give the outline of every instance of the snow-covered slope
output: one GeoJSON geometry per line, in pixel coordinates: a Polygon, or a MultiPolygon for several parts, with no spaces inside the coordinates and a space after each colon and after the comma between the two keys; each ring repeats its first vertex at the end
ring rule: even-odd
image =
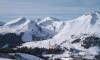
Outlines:
{"type": "Polygon", "coordinates": [[[37,23],[38,24],[44,28],[50,30],[51,30],[57,33],[58,32],[64,27],[65,23],[65,21],[57,19],[58,18],[51,17],[47,17],[37,23]]]}
{"type": "MultiPolygon", "coordinates": [[[[54,45],[55,43],[59,45],[64,45],[64,43],[68,45],[71,44],[69,43],[76,39],[80,38],[82,35],[82,38],[85,34],[86,36],[84,37],[92,36],[90,35],[95,35],[99,37],[100,37],[100,13],[98,12],[90,12],[92,13],[87,13],[76,19],[69,21],[66,22],[66,24],[62,30],[56,35],[55,35],[53,39],[43,40],[45,41],[32,42],[34,43],[30,42],[29,42],[29,46],[31,43],[31,47],[33,43],[34,46],[37,46],[41,43],[42,48],[43,46],[46,47],[46,48],[49,46],[46,46],[50,43],[54,45]],[[43,45],[42,44],[43,42],[43,45]],[[35,44],[37,45],[34,45],[35,44]]],[[[27,46],[28,45],[26,42],[25,46],[27,46]]]]}
{"type": "Polygon", "coordinates": [[[16,53],[19,55],[24,59],[20,59],[23,60],[44,60],[40,58],[32,55],[21,53],[16,53]]]}
{"type": "Polygon", "coordinates": [[[0,58],[0,60],[12,60],[12,59],[0,58]]]}
{"type": "Polygon", "coordinates": [[[75,35],[85,34],[89,34],[100,33],[100,13],[98,12],[90,12],[92,13],[87,13],[76,19],[69,21],[66,22],[66,24],[59,34],[54,37],[55,38],[61,39],[59,38],[64,39],[68,38],[68,36],[75,35]]]}
{"type": "Polygon", "coordinates": [[[49,46],[55,47],[59,46],[63,48],[65,51],[64,53],[60,55],[56,55],[56,54],[51,58],[55,58],[58,57],[64,60],[66,60],[64,59],[70,60],[71,57],[69,56],[73,56],[74,58],[72,59],[77,58],[79,60],[79,59],[82,60],[81,58],[83,58],[87,60],[87,59],[91,59],[89,60],[94,59],[99,60],[100,58],[97,58],[94,56],[98,56],[100,57],[99,54],[100,56],[99,51],[100,53],[100,13],[98,12],[92,12],[90,13],[86,13],[80,17],[76,19],[72,20],[66,22],[66,24],[62,30],[56,35],[55,35],[53,39],[43,40],[45,41],[30,42],[24,44],[20,47],[24,46],[31,47],[35,48],[33,47],[40,47],[49,48],[49,46]]]}
{"type": "MultiPolygon", "coordinates": [[[[75,39],[75,37],[72,39],[62,40],[58,41],[60,40],[55,40],[53,39],[41,41],[33,42],[28,42],[24,44],[22,44],[24,45],[20,47],[22,47],[25,46],[29,48],[31,47],[32,48],[37,47],[41,48],[45,47],[43,48],[48,48],[49,50],[49,46],[52,46],[52,48],[56,48],[57,46],[60,47],[66,51],[62,54],[54,54],[53,57],[50,58],[61,58],[63,60],[67,60],[65,59],[70,60],[72,58],[77,58],[79,60],[79,59],[83,60],[81,58],[85,58],[87,60],[88,59],[92,60],[90,59],[95,59],[95,55],[96,56],[100,55],[99,53],[100,51],[100,38],[96,37],[98,36],[88,35],[82,35],[84,36],[76,37],[75,39]],[[80,58],[78,58],[79,56],[80,58]],[[74,57],[71,57],[72,56],[74,57]]],[[[96,60],[98,60],[97,58],[96,60]]],[[[48,57],[48,54],[47,55],[48,57]]]]}

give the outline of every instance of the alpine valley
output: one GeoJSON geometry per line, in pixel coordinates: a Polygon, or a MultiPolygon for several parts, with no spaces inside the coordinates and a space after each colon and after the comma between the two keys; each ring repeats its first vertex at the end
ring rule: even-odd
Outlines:
{"type": "Polygon", "coordinates": [[[19,18],[6,23],[2,22],[0,22],[0,60],[35,60],[100,60],[100,12],[94,11],[95,12],[86,13],[79,17],[75,19],[71,20],[63,20],[52,17],[47,17],[43,19],[38,19],[30,20],[24,17],[19,18]]]}

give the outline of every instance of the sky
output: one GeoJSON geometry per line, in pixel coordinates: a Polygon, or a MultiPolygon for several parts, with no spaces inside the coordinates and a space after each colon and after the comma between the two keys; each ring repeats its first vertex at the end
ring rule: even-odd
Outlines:
{"type": "Polygon", "coordinates": [[[30,19],[39,18],[43,18],[48,16],[55,17],[60,19],[69,20],[74,19],[87,12],[98,11],[100,11],[100,0],[0,0],[0,21],[4,21],[5,22],[21,17],[25,17],[30,19]]]}

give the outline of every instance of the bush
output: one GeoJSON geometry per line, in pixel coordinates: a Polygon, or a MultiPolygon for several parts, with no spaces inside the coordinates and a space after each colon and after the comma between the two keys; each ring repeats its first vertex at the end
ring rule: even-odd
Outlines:
{"type": "Polygon", "coordinates": [[[56,58],[53,60],[62,60],[60,58],[56,58]]]}
{"type": "MultiPolygon", "coordinates": [[[[0,49],[0,53],[15,53],[19,52],[20,53],[24,53],[37,56],[44,59],[48,59],[48,57],[44,57],[41,55],[45,52],[48,54],[61,54],[59,53],[63,51],[63,52],[65,51],[59,48],[58,50],[58,48],[52,49],[40,48],[37,47],[33,49],[31,48],[23,47],[21,48],[14,49],[12,48],[2,48],[0,49]]],[[[13,58],[13,57],[12,56],[12,58],[13,58]]]]}
{"type": "Polygon", "coordinates": [[[81,39],[77,39],[71,42],[73,43],[71,44],[76,43],[77,43],[81,41],[81,39]]]}
{"type": "Polygon", "coordinates": [[[1,35],[0,33],[0,45],[1,49],[4,45],[8,44],[9,49],[10,48],[20,45],[22,42],[23,44],[23,42],[20,36],[14,33],[8,33],[4,35],[1,35]]]}
{"type": "Polygon", "coordinates": [[[99,46],[100,48],[100,38],[99,37],[91,36],[90,37],[86,37],[84,41],[83,39],[83,44],[80,46],[84,46],[83,47],[88,49],[89,48],[92,46],[99,46]]]}

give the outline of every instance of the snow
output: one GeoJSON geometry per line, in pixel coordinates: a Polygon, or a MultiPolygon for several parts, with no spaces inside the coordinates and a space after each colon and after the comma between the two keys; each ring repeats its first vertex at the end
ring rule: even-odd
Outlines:
{"type": "Polygon", "coordinates": [[[42,23],[48,21],[59,21],[59,19],[52,17],[47,17],[45,18],[38,23],[42,23]]]}
{"type": "MultiPolygon", "coordinates": [[[[46,40],[39,41],[33,42],[29,42],[25,43],[20,47],[27,46],[28,48],[32,47],[33,48],[38,47],[43,48],[41,47],[48,48],[49,48],[49,42],[52,40],[50,39],[46,40]]],[[[53,45],[53,41],[51,44],[53,45]]]]}
{"type": "Polygon", "coordinates": [[[19,18],[15,20],[13,20],[5,24],[5,26],[9,26],[7,25],[11,26],[15,26],[16,24],[16,26],[26,22],[28,20],[24,17],[20,17],[22,18],[19,18]]]}
{"type": "Polygon", "coordinates": [[[33,19],[35,20],[31,20],[34,21],[36,23],[40,22],[42,20],[40,19],[33,19]]]}
{"type": "Polygon", "coordinates": [[[98,55],[100,51],[100,48],[96,46],[94,47],[90,47],[88,50],[88,52],[89,54],[98,55]]]}
{"type": "Polygon", "coordinates": [[[38,25],[42,26],[42,27],[53,31],[58,32],[64,27],[65,23],[63,20],[60,20],[56,18],[52,17],[47,17],[37,23],[38,25]]]}
{"type": "Polygon", "coordinates": [[[22,53],[18,53],[20,56],[26,60],[44,60],[40,58],[35,56],[22,53]]]}
{"type": "Polygon", "coordinates": [[[42,37],[44,37],[48,35],[48,36],[51,34],[47,33],[49,32],[39,26],[31,20],[28,19],[24,17],[20,18],[19,18],[15,20],[13,20],[7,23],[3,26],[0,26],[0,32],[1,34],[12,33],[18,34],[18,35],[22,32],[25,34],[22,36],[22,40],[25,42],[32,41],[32,35],[42,37]],[[41,32],[40,30],[41,28],[41,32]],[[46,31],[46,32],[45,33],[45,31],[46,31]]]}
{"type": "Polygon", "coordinates": [[[11,59],[1,58],[0,56],[0,60],[13,60],[11,59]]]}
{"type": "Polygon", "coordinates": [[[8,46],[8,44],[6,44],[1,48],[7,48],[8,46]]]}
{"type": "Polygon", "coordinates": [[[54,38],[54,39],[61,40],[62,38],[62,40],[67,38],[71,36],[72,35],[77,35],[77,36],[81,34],[90,34],[99,33],[100,31],[100,15],[98,12],[98,16],[96,13],[92,13],[87,15],[82,15],[82,16],[76,19],[72,20],[66,22],[66,24],[59,34],[57,34],[54,38]]]}
{"type": "MultiPolygon", "coordinates": [[[[80,38],[82,42],[85,38],[86,37],[91,36],[95,34],[99,37],[100,37],[99,32],[100,34],[100,13],[96,12],[90,12],[92,13],[87,13],[76,19],[64,22],[65,24],[61,30],[62,31],[58,31],[60,32],[54,36],[53,39],[49,39],[41,41],[33,42],[28,42],[22,45],[21,47],[25,46],[34,48],[35,47],[41,47],[48,48],[50,43],[52,46],[55,46],[55,44],[62,46],[60,47],[65,47],[69,49],[71,48],[75,48],[74,49],[82,51],[83,52],[76,53],[78,52],[76,52],[71,55],[79,55],[77,54],[82,55],[85,57],[83,58],[93,59],[96,54],[97,56],[100,51],[100,49],[96,46],[88,48],[90,49],[86,49],[80,45],[83,43],[81,42],[73,44],[71,42],[76,39],[79,38],[80,38]],[[73,37],[70,36],[74,35],[73,36],[73,37]],[[87,35],[84,35],[85,34],[87,35]]],[[[67,51],[65,52],[63,53],[65,54],[59,55],[55,55],[54,58],[58,57],[62,57],[61,59],[64,60],[68,60],[72,58],[65,58],[63,57],[68,57],[70,56],[69,53],[71,52],[67,51]]],[[[44,25],[46,29],[46,26],[48,27],[49,25],[49,23],[47,23],[48,25],[44,25]]],[[[54,23],[56,23],[57,22],[53,22],[51,25],[54,23]]],[[[49,19],[51,18],[46,18],[49,19]]],[[[46,21],[48,21],[47,19],[46,21]]],[[[50,19],[49,21],[51,21],[50,19]]],[[[53,24],[55,25],[57,24],[53,24]]],[[[49,27],[48,29],[50,29],[49,27]]]]}
{"type": "Polygon", "coordinates": [[[23,37],[22,35],[22,40],[24,40],[24,42],[32,41],[32,34],[26,33],[24,33],[23,37]]]}
{"type": "MultiPolygon", "coordinates": [[[[86,49],[80,45],[83,43],[81,42],[76,43],[72,44],[71,42],[75,40],[76,39],[80,38],[82,42],[83,41],[86,37],[96,34],[99,38],[100,37],[99,32],[100,34],[100,13],[98,12],[92,12],[90,13],[86,13],[78,18],[73,20],[67,21],[62,21],[58,19],[51,17],[47,17],[42,20],[37,21],[37,24],[36,24],[30,20],[28,20],[24,18],[24,20],[22,17],[22,21],[19,23],[17,22],[21,21],[19,19],[11,22],[9,22],[2,27],[0,27],[0,33],[7,32],[5,33],[9,32],[13,32],[16,33],[25,32],[24,36],[21,38],[27,43],[21,44],[23,45],[18,47],[22,47],[25,46],[29,48],[32,47],[32,48],[39,47],[49,48],[49,44],[53,46],[54,48],[56,44],[57,45],[63,48],[64,48],[64,47],[69,49],[71,48],[82,51],[83,52],[75,52],[73,53],[72,51],[72,55],[82,55],[86,58],[88,58],[93,59],[96,54],[97,56],[100,51],[99,47],[97,46],[91,47],[88,49],[86,49]],[[32,34],[39,36],[42,36],[50,34],[50,35],[54,36],[53,38],[45,40],[32,42],[32,34]],[[38,28],[41,27],[42,27],[43,32],[41,33],[38,28]],[[13,25],[13,26],[10,25],[14,24],[13,25]],[[38,23],[38,27],[37,25],[38,23]],[[33,28],[33,32],[32,30],[33,28]],[[87,35],[84,35],[85,34],[87,35]]],[[[61,55],[57,55],[55,54],[53,58],[57,58],[58,57],[62,59],[63,60],[69,60],[72,58],[65,58],[63,57],[68,57],[70,56],[69,51],[65,50],[66,51],[62,54],[61,55]]],[[[26,54],[19,54],[22,56],[27,59],[32,58],[34,59],[35,58],[31,56],[26,54]]],[[[36,56],[35,59],[37,58],[38,59],[36,56]]]]}

